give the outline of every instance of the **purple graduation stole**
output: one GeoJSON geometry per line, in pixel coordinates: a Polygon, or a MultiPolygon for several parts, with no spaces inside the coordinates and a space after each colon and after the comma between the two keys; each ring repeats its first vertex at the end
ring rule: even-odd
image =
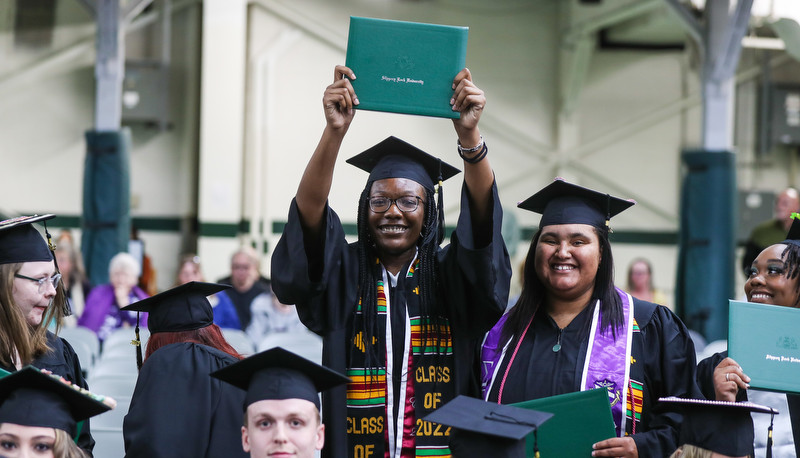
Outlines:
{"type": "Polygon", "coordinates": [[[610,329],[601,332],[602,314],[598,303],[594,310],[588,345],[581,383],[582,390],[587,390],[599,388],[607,388],[613,417],[615,423],[617,436],[621,437],[625,434],[626,408],[628,392],[627,388],[630,378],[630,365],[633,323],[633,302],[631,296],[618,288],[615,288],[622,302],[624,321],[623,327],[616,330],[616,340],[610,329]]]}
{"type": "MultiPolygon", "coordinates": [[[[616,330],[616,340],[610,331],[601,332],[602,315],[599,304],[594,308],[588,346],[580,385],[582,390],[601,388],[607,388],[613,417],[615,423],[617,435],[621,437],[625,432],[626,411],[629,391],[631,350],[633,326],[633,301],[630,295],[616,287],[622,305],[624,322],[622,327],[616,330]]],[[[497,373],[506,355],[506,350],[513,337],[507,342],[501,342],[501,332],[509,314],[505,314],[486,335],[481,350],[481,386],[483,393],[483,399],[487,400],[494,383],[501,383],[495,378],[502,379],[502,374],[497,373]]]]}

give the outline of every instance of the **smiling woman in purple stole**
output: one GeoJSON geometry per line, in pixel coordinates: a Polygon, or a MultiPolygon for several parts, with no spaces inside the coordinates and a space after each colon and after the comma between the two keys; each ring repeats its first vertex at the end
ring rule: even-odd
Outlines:
{"type": "Polygon", "coordinates": [[[371,174],[358,202],[358,241],[349,245],[337,214],[327,204],[335,162],[358,101],[349,80],[356,77],[348,67],[339,66],[323,97],[327,126],[304,174],[289,212],[288,222],[272,258],[272,286],[280,302],[296,304],[300,318],[308,328],[324,337],[323,365],[350,376],[352,383],[323,394],[323,416],[327,424],[324,457],[368,456],[379,457],[449,456],[447,428],[421,419],[459,394],[479,395],[474,363],[481,337],[501,315],[507,297],[511,271],[508,256],[500,233],[502,212],[486,148],[477,126],[485,101],[484,93],[473,84],[468,70],[462,70],[454,79],[453,109],[460,112],[460,119],[454,120],[460,154],[464,161],[464,181],[459,222],[448,246],[440,248],[444,235],[441,182],[459,171],[404,141],[391,137],[348,161],[371,174]],[[434,198],[434,184],[439,182],[439,200],[434,198]]]}
{"type": "Polygon", "coordinates": [[[538,232],[533,237],[525,264],[522,294],[517,303],[487,335],[482,351],[482,380],[485,400],[507,404],[602,387],[607,387],[618,436],[594,444],[593,456],[634,457],[665,457],[675,450],[680,417],[679,413],[657,413],[655,403],[662,396],[691,396],[696,390],[694,383],[695,351],[686,328],[666,307],[638,300],[613,285],[613,262],[608,235],[610,218],[635,204],[557,179],[518,206],[542,214],[538,232]]]}

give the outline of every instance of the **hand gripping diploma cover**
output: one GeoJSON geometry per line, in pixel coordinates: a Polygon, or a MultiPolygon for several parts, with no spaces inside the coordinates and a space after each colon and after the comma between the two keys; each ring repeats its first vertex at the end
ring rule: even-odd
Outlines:
{"type": "Polygon", "coordinates": [[[751,377],[750,387],[770,391],[800,393],[800,309],[730,300],[729,309],[728,353],[743,369],[746,374],[751,377]]]}
{"type": "MultiPolygon", "coordinates": [[[[593,443],[617,436],[611,410],[608,391],[605,387],[590,390],[563,394],[510,405],[554,414],[552,418],[538,428],[538,445],[541,457],[578,458],[591,457],[593,443]]],[[[526,447],[526,457],[533,457],[533,434],[528,436],[526,447]]]]}
{"type": "Polygon", "coordinates": [[[351,17],[345,64],[356,74],[356,79],[351,82],[359,101],[358,109],[450,118],[459,118],[459,113],[452,110],[449,103],[453,94],[452,81],[461,69],[465,67],[468,27],[461,27],[358,17],[351,17]]]}

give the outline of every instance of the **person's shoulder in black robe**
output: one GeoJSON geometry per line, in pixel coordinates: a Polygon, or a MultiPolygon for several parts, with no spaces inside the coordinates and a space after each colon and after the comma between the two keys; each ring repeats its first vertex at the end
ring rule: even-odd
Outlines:
{"type": "Polygon", "coordinates": [[[244,391],[208,375],[213,372],[237,361],[234,357],[212,347],[191,343],[176,343],[159,348],[145,361],[139,375],[128,413],[125,417],[123,429],[126,457],[135,458],[204,458],[247,457],[242,448],[241,431],[243,416],[244,391]]]}

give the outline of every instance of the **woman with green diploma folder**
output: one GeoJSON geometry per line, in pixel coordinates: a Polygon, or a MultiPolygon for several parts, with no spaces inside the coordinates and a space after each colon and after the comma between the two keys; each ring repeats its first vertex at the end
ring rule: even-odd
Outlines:
{"type": "Polygon", "coordinates": [[[665,396],[691,397],[695,391],[695,351],[686,327],[666,307],[638,300],[613,285],[613,262],[609,239],[609,219],[635,203],[558,179],[517,206],[542,214],[538,232],[534,236],[526,259],[521,296],[514,307],[498,323],[487,336],[483,346],[481,363],[484,394],[487,401],[508,404],[598,388],[607,388],[617,436],[596,443],[585,453],[594,456],[627,457],[645,456],[663,458],[677,448],[677,433],[681,420],[680,414],[660,412],[656,408],[657,398],[665,396]]]}
{"type": "Polygon", "coordinates": [[[309,329],[323,336],[323,365],[352,378],[347,387],[337,387],[323,394],[323,417],[326,423],[324,457],[370,456],[377,457],[450,456],[446,427],[422,420],[429,413],[460,394],[478,395],[473,363],[480,338],[500,316],[507,300],[511,268],[501,233],[502,211],[487,153],[477,124],[486,101],[483,92],[474,85],[466,68],[453,79],[452,109],[460,111],[460,119],[453,119],[465,172],[459,221],[448,246],[440,247],[444,236],[443,210],[434,197],[434,183],[438,182],[441,200],[441,182],[459,170],[393,136],[348,161],[371,174],[358,201],[358,241],[349,245],[339,218],[327,202],[339,149],[354,116],[358,98],[349,81],[357,76],[348,67],[336,66],[334,82],[324,91],[323,102],[327,125],[305,171],[290,209],[287,223],[272,258],[272,287],[280,302],[296,304],[300,319],[309,329]]]}
{"type": "MultiPolygon", "coordinates": [[[[736,361],[728,357],[726,351],[708,357],[699,363],[697,372],[698,384],[706,398],[722,401],[748,400],[773,407],[783,413],[788,411],[789,415],[780,415],[776,417],[772,435],[774,439],[773,450],[774,458],[800,456],[800,396],[792,394],[788,395],[754,390],[748,391],[750,379],[736,361]]],[[[744,289],[748,302],[799,308],[800,303],[800,221],[794,213],[794,220],[786,239],[781,243],[772,245],[763,250],[752,263],[744,289]]],[[[763,417],[755,417],[755,430],[759,432],[755,438],[755,456],[764,456],[767,446],[767,436],[761,432],[766,431],[769,424],[763,417]]]]}

